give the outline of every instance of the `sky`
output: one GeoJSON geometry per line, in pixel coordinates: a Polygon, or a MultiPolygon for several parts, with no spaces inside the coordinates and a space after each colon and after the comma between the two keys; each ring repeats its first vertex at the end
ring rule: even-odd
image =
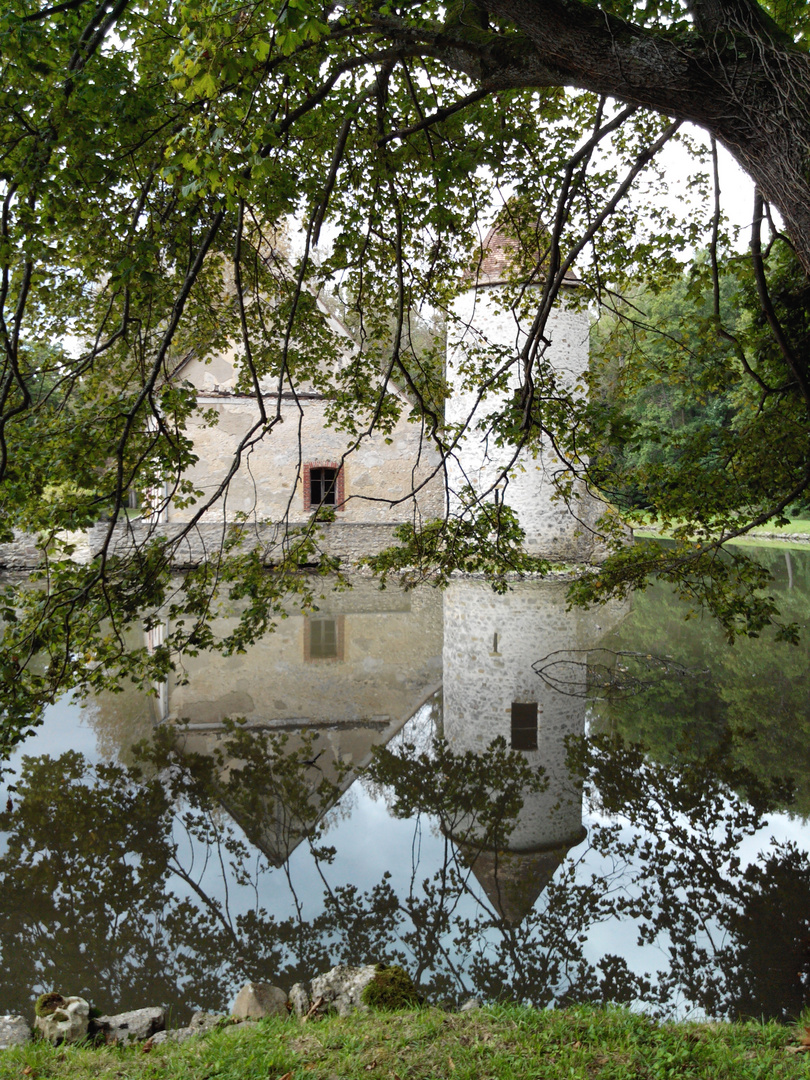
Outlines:
{"type": "MultiPolygon", "coordinates": [[[[754,196],[754,184],[725,148],[718,146],[718,161],[722,207],[729,220],[729,224],[740,229],[739,247],[747,246],[752,215],[754,196]]],[[[670,193],[674,207],[679,207],[684,189],[695,166],[693,161],[681,145],[671,142],[662,152],[662,159],[666,164],[667,175],[670,182],[670,193]]],[[[708,144],[706,137],[699,129],[689,126],[688,131],[691,136],[708,144]]]]}

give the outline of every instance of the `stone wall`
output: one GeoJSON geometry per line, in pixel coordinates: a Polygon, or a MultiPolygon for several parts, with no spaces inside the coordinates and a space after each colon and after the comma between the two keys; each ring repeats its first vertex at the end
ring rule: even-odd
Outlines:
{"type": "MultiPolygon", "coordinates": [[[[200,388],[199,413],[190,419],[187,435],[192,439],[197,462],[183,475],[208,499],[215,497],[231,472],[238,449],[250,431],[250,450],[243,450],[238,468],[227,484],[227,495],[219,498],[211,510],[229,521],[242,514],[270,522],[303,515],[309,508],[305,483],[307,466],[317,467],[342,465],[341,491],[343,500],[336,513],[348,523],[393,523],[419,514],[424,517],[440,517],[444,511],[444,488],[439,456],[426,437],[420,423],[410,421],[411,404],[399,397],[402,414],[389,430],[377,430],[371,435],[356,435],[334,426],[329,400],[316,393],[264,394],[265,407],[275,422],[262,431],[256,398],[235,392],[230,382],[216,384],[216,393],[206,385],[210,370],[196,361],[185,368],[182,375],[200,388]]],[[[171,504],[168,508],[169,522],[189,521],[195,509],[171,504]]],[[[360,432],[371,424],[371,419],[359,415],[355,418],[360,432]]]]}
{"type": "Polygon", "coordinates": [[[496,595],[484,580],[454,579],[444,594],[443,694],[445,736],[454,752],[481,752],[498,735],[511,745],[511,703],[538,703],[538,749],[523,752],[530,766],[541,766],[549,782],[546,790],[527,796],[509,843],[510,850],[521,851],[576,842],[582,834],[581,791],[566,769],[566,738],[584,733],[586,707],[584,666],[570,667],[568,675],[582,684],[569,686],[569,693],[558,693],[541,680],[532,664],[551,653],[562,652],[562,658],[582,662],[590,644],[591,613],[566,610],[566,582],[523,581],[504,595],[496,595]]]}
{"type": "MultiPolygon", "coordinates": [[[[154,536],[178,539],[171,564],[179,569],[193,567],[214,554],[222,547],[226,526],[216,521],[197,524],[183,537],[184,523],[177,523],[152,526],[142,520],[116,525],[113,539],[112,552],[119,555],[127,555],[154,536]]],[[[352,565],[364,556],[376,553],[395,542],[394,532],[396,524],[336,522],[322,526],[320,546],[326,554],[340,558],[343,564],[352,565]]],[[[42,565],[45,553],[37,538],[29,534],[17,533],[14,542],[0,545],[0,569],[11,571],[32,570],[42,565]]],[[[243,545],[247,550],[258,546],[267,552],[267,562],[274,562],[274,552],[278,553],[285,534],[283,526],[267,523],[244,526],[243,545]]],[[[107,524],[101,523],[83,535],[84,544],[77,545],[76,561],[84,563],[99,553],[107,533],[107,524]]],[[[290,522],[290,528],[305,528],[306,521],[290,522]]]]}
{"type": "Polygon", "coordinates": [[[43,562],[44,552],[36,536],[15,530],[15,537],[14,541],[0,545],[0,568],[9,571],[24,571],[36,568],[43,562]]]}

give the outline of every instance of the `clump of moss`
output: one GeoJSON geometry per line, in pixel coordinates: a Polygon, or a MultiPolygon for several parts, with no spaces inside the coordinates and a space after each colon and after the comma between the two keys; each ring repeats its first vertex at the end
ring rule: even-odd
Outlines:
{"type": "Polygon", "coordinates": [[[42,1018],[50,1016],[66,1004],[66,1000],[59,992],[49,992],[41,995],[37,998],[35,1005],[35,1015],[42,1018]]]}
{"type": "Polygon", "coordinates": [[[361,998],[364,1004],[374,1009],[388,1011],[403,1009],[409,1009],[422,1004],[422,999],[407,972],[399,965],[388,966],[379,963],[375,976],[362,991],[361,998]]]}

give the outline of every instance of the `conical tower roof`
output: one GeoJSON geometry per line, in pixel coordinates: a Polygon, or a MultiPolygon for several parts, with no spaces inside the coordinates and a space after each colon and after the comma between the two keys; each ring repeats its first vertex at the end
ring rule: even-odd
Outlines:
{"type": "Polygon", "coordinates": [[[584,839],[586,832],[583,826],[581,834],[563,845],[531,851],[497,851],[478,849],[474,845],[455,841],[463,862],[469,867],[484,890],[490,902],[503,920],[512,926],[518,926],[530,912],[570,850],[584,839]]]}
{"type": "MultiPolygon", "coordinates": [[[[474,287],[498,285],[513,283],[520,274],[521,262],[539,262],[546,251],[548,231],[539,221],[533,229],[515,229],[504,214],[489,231],[482,246],[480,258],[469,274],[470,283],[474,287]]],[[[580,281],[569,269],[564,278],[565,284],[578,285],[580,281]]],[[[543,282],[543,272],[534,274],[534,283],[543,282]]]]}

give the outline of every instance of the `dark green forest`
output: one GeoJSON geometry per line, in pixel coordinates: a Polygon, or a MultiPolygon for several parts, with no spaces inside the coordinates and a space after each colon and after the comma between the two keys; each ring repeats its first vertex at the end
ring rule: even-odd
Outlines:
{"type": "MultiPolygon", "coordinates": [[[[756,504],[773,475],[795,467],[804,452],[802,426],[792,380],[785,377],[784,362],[757,294],[757,283],[749,261],[741,257],[726,259],[715,278],[708,251],[680,275],[648,280],[607,307],[594,326],[592,338],[592,418],[596,475],[604,493],[626,511],[641,511],[661,520],[679,522],[692,513],[698,526],[718,515],[729,520],[756,504]]],[[[768,268],[773,312],[793,350],[806,364],[810,350],[810,287],[789,245],[777,240],[769,253],[768,268]]],[[[810,506],[805,492],[784,507],[785,516],[794,516],[810,506]]]]}

